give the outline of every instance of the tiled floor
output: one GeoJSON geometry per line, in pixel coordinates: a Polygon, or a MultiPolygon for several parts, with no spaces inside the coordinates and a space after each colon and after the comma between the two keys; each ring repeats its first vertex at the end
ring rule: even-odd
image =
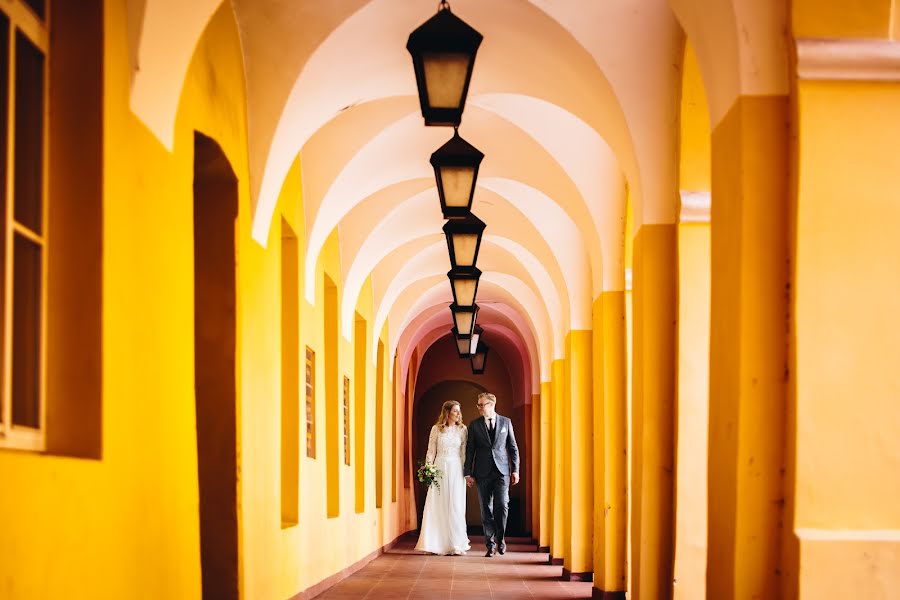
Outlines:
{"type": "Polygon", "coordinates": [[[440,556],[426,555],[414,550],[416,537],[404,537],[393,549],[371,562],[364,568],[323,593],[316,599],[415,600],[446,600],[450,599],[495,600],[591,598],[591,583],[559,581],[562,567],[548,565],[548,554],[536,552],[535,546],[518,539],[510,539],[507,554],[484,558],[483,538],[470,536],[472,549],[466,556],[440,556]]]}

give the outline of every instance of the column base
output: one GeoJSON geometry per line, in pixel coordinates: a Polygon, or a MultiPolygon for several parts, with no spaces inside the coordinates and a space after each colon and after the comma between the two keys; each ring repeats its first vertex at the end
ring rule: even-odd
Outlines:
{"type": "Polygon", "coordinates": [[[563,564],[564,559],[562,557],[556,558],[551,555],[549,557],[548,563],[549,565],[558,566],[562,566],[563,564]]]}
{"type": "Polygon", "coordinates": [[[604,591],[596,587],[592,587],[592,599],[597,600],[625,600],[626,596],[624,591],[620,591],[612,592],[604,591]]]}
{"type": "Polygon", "coordinates": [[[550,546],[538,546],[537,551],[537,552],[542,553],[548,553],[549,555],[550,550],[550,546]]]}
{"type": "Polygon", "coordinates": [[[564,568],[562,574],[562,581],[585,582],[589,582],[593,581],[593,572],[571,572],[567,569],[564,568]]]}

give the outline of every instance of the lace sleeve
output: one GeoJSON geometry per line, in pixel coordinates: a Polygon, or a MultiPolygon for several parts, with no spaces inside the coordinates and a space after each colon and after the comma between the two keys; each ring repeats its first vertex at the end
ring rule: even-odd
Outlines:
{"type": "Polygon", "coordinates": [[[425,459],[426,463],[430,464],[434,464],[435,459],[437,450],[437,443],[438,429],[436,425],[432,427],[430,432],[428,446],[425,459]]]}
{"type": "Polygon", "coordinates": [[[460,457],[461,463],[465,464],[466,454],[466,449],[468,433],[467,427],[463,426],[462,429],[461,434],[460,457]]]}

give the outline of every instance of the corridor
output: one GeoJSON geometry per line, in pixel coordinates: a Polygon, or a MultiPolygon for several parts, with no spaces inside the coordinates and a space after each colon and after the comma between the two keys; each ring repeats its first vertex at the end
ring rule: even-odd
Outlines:
{"type": "Polygon", "coordinates": [[[600,598],[604,600],[895,600],[900,597],[900,172],[900,0],[0,0],[0,600],[309,600],[313,598],[600,598]],[[412,533],[436,521],[437,553],[464,548],[462,530],[483,532],[480,496],[490,487],[507,510],[497,524],[521,542],[503,557],[432,557],[412,553],[412,533]],[[429,459],[446,480],[439,510],[427,512],[429,459]]]}
{"type": "Polygon", "coordinates": [[[591,598],[591,582],[560,582],[561,567],[548,565],[548,553],[538,553],[535,545],[525,538],[508,538],[509,548],[505,555],[488,558],[483,557],[483,538],[471,535],[472,549],[466,556],[441,556],[425,555],[414,550],[416,539],[415,535],[406,535],[400,539],[395,547],[374,560],[357,572],[315,598],[318,600],[528,600],[576,598],[585,599],[591,598]]]}

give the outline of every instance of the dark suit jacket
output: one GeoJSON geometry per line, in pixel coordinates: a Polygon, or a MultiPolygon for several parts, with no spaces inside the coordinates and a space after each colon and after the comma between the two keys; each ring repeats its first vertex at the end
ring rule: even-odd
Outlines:
{"type": "Polygon", "coordinates": [[[468,429],[468,438],[466,448],[466,458],[464,468],[464,475],[477,478],[491,475],[494,465],[504,475],[508,476],[512,473],[519,473],[519,452],[515,438],[512,424],[510,419],[501,415],[495,415],[495,437],[492,445],[485,417],[480,417],[471,422],[468,429]]]}

